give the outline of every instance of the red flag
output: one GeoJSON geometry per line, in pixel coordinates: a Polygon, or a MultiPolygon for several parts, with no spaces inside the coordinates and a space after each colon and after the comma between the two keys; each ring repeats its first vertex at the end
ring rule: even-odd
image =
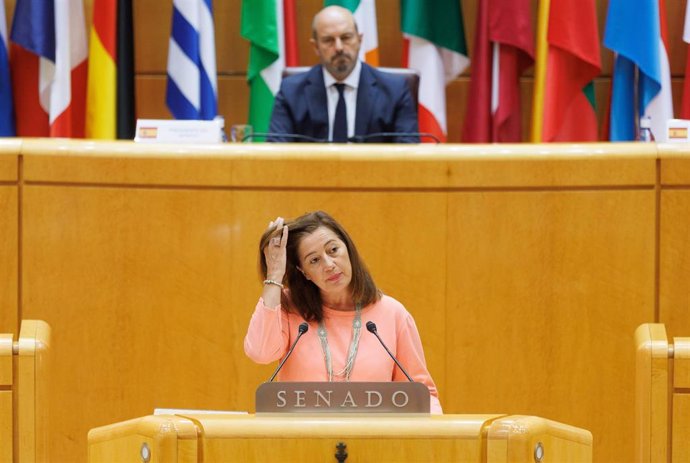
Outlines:
{"type": "MultiPolygon", "coordinates": [[[[685,74],[684,72],[683,97],[680,117],[683,119],[690,119],[690,46],[687,50],[685,74]]],[[[690,43],[690,0],[686,5],[686,12],[683,37],[684,42],[690,43]]]]}
{"type": "Polygon", "coordinates": [[[594,103],[593,80],[601,72],[598,29],[595,4],[593,0],[559,0],[551,2],[548,27],[548,49],[545,85],[543,128],[542,141],[596,141],[598,137],[597,121],[594,103]]]}
{"type": "Polygon", "coordinates": [[[521,75],[533,62],[533,37],[530,4],[529,0],[480,0],[477,18],[475,46],[471,71],[470,96],[463,131],[463,142],[519,142],[522,138],[520,84],[519,80],[521,75]]]}
{"type": "Polygon", "coordinates": [[[284,31],[285,49],[285,65],[290,67],[299,65],[298,43],[297,36],[295,0],[283,0],[284,31]]]}

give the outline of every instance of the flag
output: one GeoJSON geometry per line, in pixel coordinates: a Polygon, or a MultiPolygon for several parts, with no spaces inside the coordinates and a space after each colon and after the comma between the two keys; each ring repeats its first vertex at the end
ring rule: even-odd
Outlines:
{"type": "Polygon", "coordinates": [[[462,137],[464,142],[518,142],[522,140],[520,84],[520,76],[533,62],[533,40],[530,0],[480,0],[478,8],[474,49],[472,61],[469,96],[462,137]]]}
{"type": "Polygon", "coordinates": [[[469,64],[466,47],[460,2],[456,0],[402,0],[401,11],[401,27],[404,37],[403,64],[407,67],[417,70],[420,74],[419,105],[419,131],[435,134],[442,142],[447,139],[446,105],[445,90],[446,84],[459,75],[469,64]]]}
{"type": "Polygon", "coordinates": [[[296,64],[296,45],[292,45],[293,38],[289,35],[289,31],[294,31],[295,5],[291,0],[243,0],[241,11],[241,36],[250,42],[250,48],[247,78],[250,89],[250,98],[248,123],[253,126],[255,132],[259,133],[268,131],[275,96],[279,90],[283,71],[287,63],[296,64]]]}
{"type": "Polygon", "coordinates": [[[173,117],[177,119],[212,120],[217,114],[217,81],[214,24],[212,5],[211,0],[173,0],[172,24],[168,52],[166,103],[173,117]]]}
{"type": "Polygon", "coordinates": [[[375,0],[325,0],[323,6],[338,5],[348,9],[352,12],[360,33],[363,34],[362,45],[360,51],[360,59],[373,66],[379,66],[377,22],[375,0]]]}
{"type": "Polygon", "coordinates": [[[546,21],[547,33],[541,38],[538,47],[545,52],[538,56],[538,67],[545,67],[545,72],[535,78],[536,86],[542,90],[535,90],[532,142],[575,141],[596,141],[598,137],[598,126],[596,114],[593,79],[601,73],[599,41],[595,0],[544,0],[539,5],[548,8],[548,16],[539,15],[539,22],[546,21]]]}
{"type": "Polygon", "coordinates": [[[11,43],[10,60],[15,108],[17,136],[30,136],[83,137],[85,112],[87,65],[87,41],[82,0],[46,0],[39,2],[28,0],[17,0],[10,38],[11,43]]]}
{"type": "Polygon", "coordinates": [[[15,136],[14,115],[13,102],[10,75],[6,20],[4,2],[0,2],[0,136],[15,136]]]}
{"type": "MultiPolygon", "coordinates": [[[[690,47],[687,47],[686,56],[686,64],[684,77],[682,106],[680,117],[683,119],[690,119],[690,47]]],[[[690,0],[689,0],[686,6],[685,18],[683,36],[683,41],[690,44],[690,0]]]]}
{"type": "Polygon", "coordinates": [[[646,0],[611,0],[608,9],[604,41],[604,45],[615,53],[613,73],[610,119],[610,140],[615,141],[635,140],[640,116],[650,117],[652,132],[658,140],[665,140],[666,121],[673,113],[670,89],[670,75],[668,65],[668,57],[662,35],[660,8],[660,2],[646,0]]]}
{"type": "Polygon", "coordinates": [[[93,0],[93,21],[90,37],[89,64],[87,91],[86,136],[90,138],[111,139],[133,139],[135,130],[134,99],[133,37],[132,22],[132,0],[93,0]]]}

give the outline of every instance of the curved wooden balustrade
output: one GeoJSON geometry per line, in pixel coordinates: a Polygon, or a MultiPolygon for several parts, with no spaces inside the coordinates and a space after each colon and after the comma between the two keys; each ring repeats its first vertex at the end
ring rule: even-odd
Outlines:
{"type": "Polygon", "coordinates": [[[45,322],[38,320],[23,320],[21,326],[20,335],[15,343],[13,334],[0,334],[0,463],[29,463],[50,461],[48,453],[49,413],[50,362],[49,358],[50,338],[50,328],[45,322]]]}

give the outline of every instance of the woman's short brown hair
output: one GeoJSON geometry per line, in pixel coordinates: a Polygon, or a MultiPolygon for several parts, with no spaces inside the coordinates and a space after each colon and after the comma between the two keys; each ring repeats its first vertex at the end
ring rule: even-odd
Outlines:
{"type": "MultiPolygon", "coordinates": [[[[287,262],[286,273],[282,282],[289,290],[291,304],[302,316],[305,320],[320,322],[323,318],[322,301],[319,288],[310,281],[306,279],[299,269],[299,260],[298,251],[299,245],[303,239],[321,227],[325,227],[334,232],[339,239],[345,243],[350,259],[352,270],[352,275],[350,286],[354,303],[359,304],[362,308],[380,299],[381,293],[376,286],[365,264],[361,258],[354,243],[347,232],[335,219],[325,212],[321,211],[314,211],[303,215],[288,223],[287,262]]],[[[272,237],[281,235],[281,230],[269,229],[262,235],[259,246],[259,260],[262,279],[267,277],[267,267],[263,251],[272,237]]],[[[288,303],[284,293],[281,302],[284,308],[288,309],[288,303]]]]}

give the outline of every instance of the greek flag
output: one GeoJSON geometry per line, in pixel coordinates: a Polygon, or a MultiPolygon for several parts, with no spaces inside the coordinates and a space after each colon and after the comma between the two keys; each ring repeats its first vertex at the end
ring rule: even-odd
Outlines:
{"type": "Polygon", "coordinates": [[[217,114],[217,86],[214,31],[212,0],[173,0],[173,10],[171,36],[169,42],[166,99],[167,105],[175,119],[189,119],[212,120],[217,114]]]}

